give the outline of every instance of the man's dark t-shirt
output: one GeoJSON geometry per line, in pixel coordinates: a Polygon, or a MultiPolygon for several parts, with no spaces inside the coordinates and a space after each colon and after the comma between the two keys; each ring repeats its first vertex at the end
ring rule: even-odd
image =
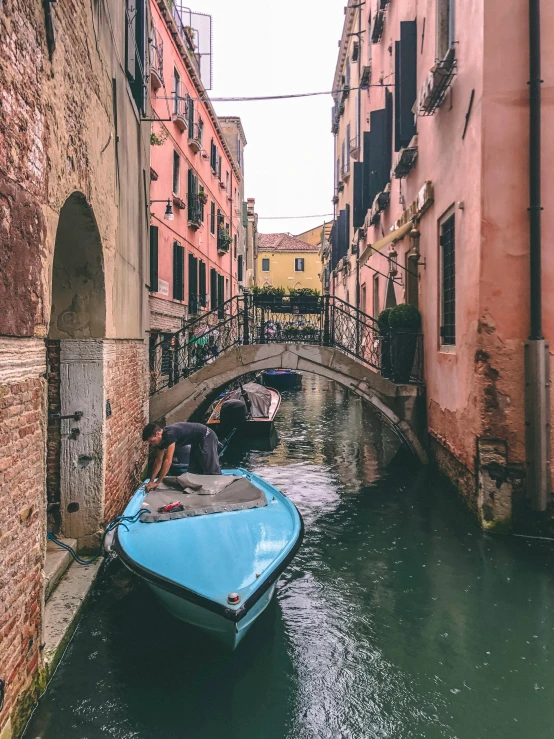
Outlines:
{"type": "Polygon", "coordinates": [[[177,448],[188,445],[195,446],[202,444],[207,430],[206,426],[198,423],[184,422],[179,422],[166,426],[163,430],[161,442],[158,448],[167,449],[171,444],[175,443],[177,448]]]}

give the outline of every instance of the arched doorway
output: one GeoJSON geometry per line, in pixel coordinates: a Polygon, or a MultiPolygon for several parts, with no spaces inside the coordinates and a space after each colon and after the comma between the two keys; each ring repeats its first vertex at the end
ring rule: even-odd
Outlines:
{"type": "Polygon", "coordinates": [[[101,239],[92,209],[82,193],[73,192],[61,209],[57,228],[52,271],[52,303],[47,345],[48,367],[48,435],[47,460],[48,526],[57,533],[80,540],[80,545],[87,544],[84,538],[96,532],[102,519],[104,491],[104,432],[105,412],[104,389],[104,344],[106,317],[105,282],[101,239]]]}

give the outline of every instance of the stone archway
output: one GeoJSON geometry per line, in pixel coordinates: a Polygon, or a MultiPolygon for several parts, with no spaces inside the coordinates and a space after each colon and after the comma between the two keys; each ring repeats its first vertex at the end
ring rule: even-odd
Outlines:
{"type": "Polygon", "coordinates": [[[48,408],[47,485],[48,495],[49,527],[65,536],[78,539],[80,546],[86,546],[86,538],[98,530],[103,514],[104,482],[104,433],[105,411],[104,388],[104,342],[106,323],[106,303],[102,243],[93,210],[82,193],[73,192],[60,210],[52,269],[52,302],[47,345],[48,367],[48,408]]]}
{"type": "Polygon", "coordinates": [[[428,460],[425,448],[425,400],[423,387],[415,385],[396,385],[354,358],[335,348],[313,345],[271,343],[263,345],[243,345],[230,349],[211,363],[169,388],[164,389],[150,399],[150,421],[159,421],[163,419],[168,423],[186,420],[215,392],[233,380],[245,374],[271,368],[287,368],[310,372],[335,381],[347,388],[370,404],[378,413],[403,439],[424,465],[428,460]]]}

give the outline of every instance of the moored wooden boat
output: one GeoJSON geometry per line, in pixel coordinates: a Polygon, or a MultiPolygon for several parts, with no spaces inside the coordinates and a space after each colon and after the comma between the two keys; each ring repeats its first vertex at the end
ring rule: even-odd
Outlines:
{"type": "Polygon", "coordinates": [[[212,408],[206,423],[211,428],[217,433],[220,425],[220,415],[223,404],[230,399],[235,399],[243,397],[243,392],[248,396],[251,406],[247,420],[241,424],[240,433],[254,434],[258,435],[262,434],[269,435],[273,428],[273,424],[281,403],[280,393],[274,388],[265,388],[257,383],[247,383],[241,390],[237,390],[226,393],[219,398],[212,408]]]}
{"type": "Polygon", "coordinates": [[[199,490],[181,491],[177,488],[159,489],[146,494],[142,487],[135,494],[125,510],[125,516],[135,516],[141,509],[147,511],[136,521],[116,530],[115,548],[123,563],[149,586],[167,610],[179,619],[200,628],[231,648],[235,648],[272,598],[279,577],[297,552],[303,537],[303,521],[293,503],[279,491],[261,478],[243,469],[225,470],[222,476],[182,475],[178,480],[186,479],[205,486],[199,490]],[[185,510],[174,513],[157,513],[157,502],[181,501],[185,510]]]}
{"type": "Polygon", "coordinates": [[[281,390],[288,389],[301,388],[302,384],[302,375],[299,373],[289,369],[272,369],[261,372],[261,378],[264,386],[281,390]]]}

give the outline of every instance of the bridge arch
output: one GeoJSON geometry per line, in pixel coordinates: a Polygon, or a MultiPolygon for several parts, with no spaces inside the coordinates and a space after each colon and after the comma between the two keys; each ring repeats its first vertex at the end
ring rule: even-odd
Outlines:
{"type": "Polygon", "coordinates": [[[423,386],[411,385],[396,385],[367,366],[338,349],[324,346],[281,343],[266,344],[242,345],[233,347],[208,364],[171,387],[163,389],[150,399],[150,420],[170,423],[186,420],[211,396],[230,382],[246,374],[272,368],[285,368],[310,372],[334,381],[347,388],[370,404],[377,412],[402,438],[425,465],[428,460],[425,448],[425,402],[423,386]]]}

